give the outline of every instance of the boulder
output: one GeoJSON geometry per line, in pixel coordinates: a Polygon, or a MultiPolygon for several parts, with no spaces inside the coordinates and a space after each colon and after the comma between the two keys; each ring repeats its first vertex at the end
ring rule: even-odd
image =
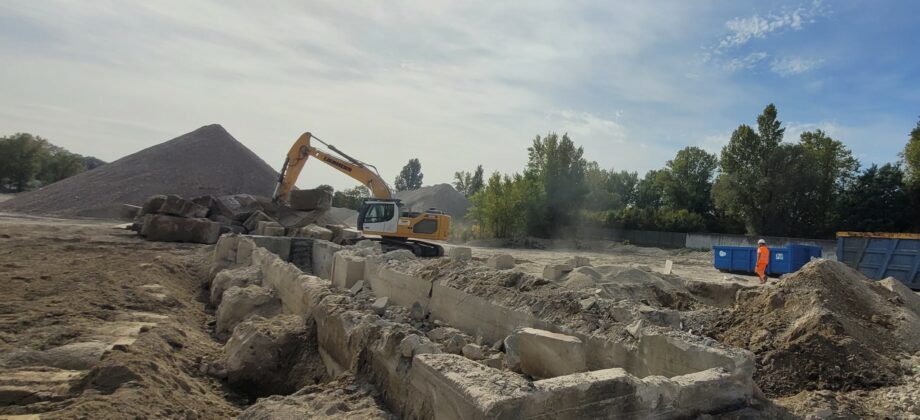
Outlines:
{"type": "Polygon", "coordinates": [[[211,284],[210,291],[210,301],[212,305],[217,306],[220,304],[224,292],[233,287],[238,287],[242,288],[252,285],[261,285],[262,279],[262,274],[259,266],[244,266],[231,269],[226,269],[217,273],[211,284]]]}
{"type": "Polygon", "coordinates": [[[229,332],[239,323],[253,316],[270,317],[281,313],[281,303],[275,291],[255,285],[250,285],[246,287],[231,287],[225,291],[222,298],[216,314],[216,333],[221,334],[229,332]]]}
{"type": "Polygon", "coordinates": [[[361,231],[346,226],[338,225],[326,225],[326,228],[333,232],[332,242],[339,244],[348,244],[356,242],[364,236],[361,231]]]}
{"type": "Polygon", "coordinates": [[[532,328],[522,328],[505,338],[505,364],[512,370],[529,375],[535,378],[545,379],[587,371],[585,348],[581,340],[576,337],[532,328]]]}
{"type": "Polygon", "coordinates": [[[269,216],[261,210],[258,210],[254,212],[243,222],[243,226],[250,232],[254,232],[258,227],[258,223],[263,221],[268,222],[276,222],[278,221],[269,216]]]}
{"type": "Polygon", "coordinates": [[[206,207],[196,204],[177,195],[168,195],[165,199],[156,213],[169,215],[186,218],[204,218],[208,215],[209,209],[206,207]]]}
{"type": "Polygon", "coordinates": [[[216,243],[220,235],[220,224],[207,219],[192,219],[156,214],[146,214],[141,229],[141,234],[149,241],[176,242],[184,242],[208,244],[216,243]]]}
{"type": "Polygon", "coordinates": [[[491,257],[487,260],[487,266],[499,270],[510,269],[515,266],[515,261],[514,257],[508,254],[498,254],[491,257]]]}
{"type": "Polygon", "coordinates": [[[382,316],[385,312],[388,305],[388,297],[384,296],[376,299],[370,308],[377,314],[382,316]]]}
{"type": "Polygon", "coordinates": [[[332,192],[326,189],[310,189],[306,190],[295,190],[290,192],[289,205],[292,209],[304,211],[321,210],[327,210],[331,208],[332,200],[332,192]]]}
{"type": "Polygon", "coordinates": [[[280,315],[269,319],[259,316],[255,316],[238,324],[224,347],[224,363],[228,383],[234,388],[251,395],[262,396],[291,393],[307,385],[312,385],[323,381],[327,375],[316,345],[316,327],[312,318],[305,319],[299,315],[280,315]]]}

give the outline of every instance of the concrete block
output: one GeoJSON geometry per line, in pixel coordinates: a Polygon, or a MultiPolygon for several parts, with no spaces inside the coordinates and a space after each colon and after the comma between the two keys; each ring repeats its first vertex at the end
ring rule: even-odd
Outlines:
{"type": "Polygon", "coordinates": [[[155,214],[148,214],[144,218],[141,234],[149,241],[178,242],[184,242],[208,244],[213,244],[217,242],[220,235],[220,224],[206,219],[191,219],[155,214]]]}
{"type": "Polygon", "coordinates": [[[545,266],[542,277],[550,281],[559,281],[566,274],[572,271],[573,267],[567,264],[549,264],[545,266]]]}
{"type": "Polygon", "coordinates": [[[277,228],[281,228],[283,232],[283,227],[279,223],[271,221],[260,221],[256,223],[255,230],[249,232],[252,234],[262,236],[284,236],[283,233],[280,235],[266,235],[267,229],[272,228],[268,232],[277,233],[277,228]]]}
{"type": "Polygon", "coordinates": [[[268,251],[276,255],[284,261],[289,259],[292,240],[290,237],[276,236],[246,236],[246,238],[250,239],[256,247],[264,248],[268,251]]]}
{"type": "Polygon", "coordinates": [[[304,211],[310,211],[319,209],[324,210],[331,208],[332,198],[332,194],[329,190],[323,189],[310,189],[306,190],[297,190],[291,191],[289,205],[292,209],[304,211]]]}
{"type": "Polygon", "coordinates": [[[263,236],[285,236],[285,228],[281,226],[268,225],[263,227],[262,232],[263,236]]]}
{"type": "Polygon", "coordinates": [[[564,263],[573,267],[573,268],[584,267],[590,267],[591,265],[589,257],[579,256],[573,256],[564,263]]]}
{"type": "Polygon", "coordinates": [[[417,302],[424,308],[428,308],[432,289],[432,282],[415,276],[400,272],[390,267],[380,265],[378,258],[372,257],[365,261],[366,265],[376,266],[376,269],[365,270],[365,281],[370,284],[376,296],[388,296],[392,303],[408,308],[417,302]]]}
{"type": "Polygon", "coordinates": [[[312,255],[312,270],[313,274],[321,278],[328,280],[332,280],[332,275],[334,260],[334,255],[345,247],[323,240],[316,240],[313,242],[312,255]]]}
{"type": "Polygon", "coordinates": [[[225,216],[233,220],[241,223],[247,220],[254,212],[263,210],[261,204],[254,196],[245,194],[240,194],[236,195],[228,195],[215,197],[215,204],[218,211],[225,216]]]}
{"type": "Polygon", "coordinates": [[[224,292],[221,302],[216,314],[216,325],[215,329],[218,334],[224,334],[230,332],[236,325],[244,320],[256,315],[268,318],[281,313],[281,303],[276,293],[270,289],[254,285],[250,285],[244,288],[232,287],[224,292]]]}
{"type": "Polygon", "coordinates": [[[218,272],[211,283],[210,292],[210,301],[213,306],[219,306],[224,292],[233,287],[246,287],[250,285],[261,285],[262,274],[259,266],[243,266],[238,268],[228,269],[218,272]]]}
{"type": "Polygon", "coordinates": [[[372,310],[379,315],[383,315],[389,303],[389,297],[381,297],[376,299],[372,306],[372,310]]]}
{"type": "Polygon", "coordinates": [[[128,204],[123,204],[118,207],[118,219],[121,220],[131,221],[135,219],[140,214],[142,209],[140,206],[136,206],[128,204]]]}
{"type": "Polygon", "coordinates": [[[314,224],[323,216],[326,210],[301,211],[292,209],[289,207],[283,206],[278,208],[277,215],[278,223],[287,228],[298,228],[314,224]]]}
{"type": "Polygon", "coordinates": [[[668,258],[665,262],[664,271],[663,269],[663,274],[668,275],[672,274],[673,268],[673,261],[669,259],[668,258]]]}
{"type": "Polygon", "coordinates": [[[258,227],[258,223],[263,221],[270,222],[276,222],[278,221],[269,216],[261,210],[258,210],[254,212],[243,222],[243,226],[250,232],[256,231],[258,227]]]}
{"type": "Polygon", "coordinates": [[[508,254],[499,254],[491,257],[487,260],[487,266],[499,270],[510,269],[515,266],[515,262],[514,257],[508,254]]]}
{"type": "Polygon", "coordinates": [[[154,214],[158,212],[160,208],[166,200],[166,195],[155,195],[147,198],[144,203],[138,215],[139,217],[148,214],[154,214]]]}
{"type": "Polygon", "coordinates": [[[162,203],[157,213],[170,215],[187,218],[204,218],[208,215],[209,209],[206,207],[196,204],[177,195],[168,195],[162,203]]]}
{"type": "Polygon", "coordinates": [[[471,260],[472,258],[472,249],[469,247],[452,247],[448,252],[449,257],[454,260],[462,261],[471,260]]]}
{"type": "Polygon", "coordinates": [[[333,232],[330,230],[320,226],[313,224],[294,230],[294,236],[300,237],[316,239],[328,241],[332,240],[333,236],[333,232]]]}
{"type": "Polygon", "coordinates": [[[516,331],[505,340],[506,362],[509,368],[537,378],[549,378],[587,371],[585,347],[581,340],[577,337],[531,328],[523,328],[516,331]]]}
{"type": "Polygon", "coordinates": [[[361,257],[340,253],[335,253],[334,257],[331,282],[333,286],[340,289],[349,289],[358,281],[364,279],[365,259],[361,257]]]}

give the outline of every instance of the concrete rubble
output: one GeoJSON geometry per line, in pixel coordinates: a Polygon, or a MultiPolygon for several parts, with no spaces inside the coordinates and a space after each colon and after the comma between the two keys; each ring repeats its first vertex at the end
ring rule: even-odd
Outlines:
{"type": "MultiPolygon", "coordinates": [[[[598,418],[690,417],[742,407],[753,397],[753,357],[749,352],[703,340],[671,328],[649,323],[635,336],[584,331],[585,323],[544,318],[529,305],[525,309],[491,289],[468,288],[459,276],[445,275],[445,270],[481,270],[501,275],[491,280],[498,288],[524,284],[539,288],[564,287],[516,271],[492,267],[467,259],[414,260],[381,253],[379,249],[339,246],[313,238],[310,267],[298,267],[254,244],[248,236],[224,235],[215,251],[213,266],[222,268],[214,278],[226,285],[233,279],[254,278],[253,269],[261,273],[261,285],[234,286],[225,291],[219,308],[219,331],[235,327],[228,348],[243,349],[247,337],[260,336],[259,354],[267,352],[285,333],[255,333],[269,328],[252,325],[289,324],[296,320],[315,321],[315,337],[306,340],[320,358],[328,377],[315,379],[325,381],[348,377],[367,382],[394,415],[406,418],[598,418]],[[276,298],[278,313],[261,309],[276,298]],[[222,322],[220,313],[234,314],[222,322]]],[[[226,363],[228,372],[274,371],[278,364],[233,357],[235,361],[226,363]]],[[[301,410],[311,403],[295,397],[272,397],[258,410],[301,410]],[[280,409],[281,400],[294,405],[280,409]]],[[[615,303],[594,295],[582,295],[578,311],[589,314],[615,303]]],[[[632,307],[623,307],[621,330],[640,316],[632,307]]],[[[544,295],[521,295],[525,300],[544,295]]],[[[541,299],[544,308],[554,303],[541,299]]]]}

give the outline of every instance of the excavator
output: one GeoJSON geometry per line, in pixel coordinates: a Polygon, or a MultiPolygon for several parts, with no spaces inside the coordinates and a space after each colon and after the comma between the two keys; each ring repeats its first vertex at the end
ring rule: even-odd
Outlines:
{"type": "Polygon", "coordinates": [[[364,200],[359,210],[358,219],[358,228],[366,235],[377,235],[380,239],[368,238],[381,241],[385,249],[406,249],[421,257],[435,257],[443,255],[443,247],[423,240],[446,240],[450,232],[451,217],[435,209],[419,212],[404,211],[401,201],[393,197],[393,192],[379,174],[375,167],[352,157],[308,132],[299,137],[286,156],[273,196],[274,201],[284,204],[289,202],[291,192],[307,160],[311,156],[352,178],[368,188],[373,196],[364,200]],[[336,154],[330,153],[311,145],[311,140],[315,140],[336,154]]]}

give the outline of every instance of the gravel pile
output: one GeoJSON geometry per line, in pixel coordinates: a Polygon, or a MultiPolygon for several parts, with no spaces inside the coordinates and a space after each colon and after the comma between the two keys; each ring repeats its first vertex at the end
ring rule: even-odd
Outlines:
{"type": "Polygon", "coordinates": [[[149,196],[160,194],[174,194],[186,197],[214,195],[248,194],[271,197],[277,177],[276,171],[227,132],[222,126],[215,124],[206,126],[163,143],[140,151],[103,166],[60,181],[35,191],[19,194],[13,199],[0,203],[0,211],[66,217],[111,218],[116,217],[122,204],[142,205],[149,196]]]}
{"type": "Polygon", "coordinates": [[[402,201],[406,209],[414,211],[424,211],[433,208],[440,210],[455,218],[461,218],[466,214],[467,210],[470,206],[469,200],[462,194],[449,184],[440,184],[421,188],[416,190],[396,192],[395,196],[402,201]]]}

